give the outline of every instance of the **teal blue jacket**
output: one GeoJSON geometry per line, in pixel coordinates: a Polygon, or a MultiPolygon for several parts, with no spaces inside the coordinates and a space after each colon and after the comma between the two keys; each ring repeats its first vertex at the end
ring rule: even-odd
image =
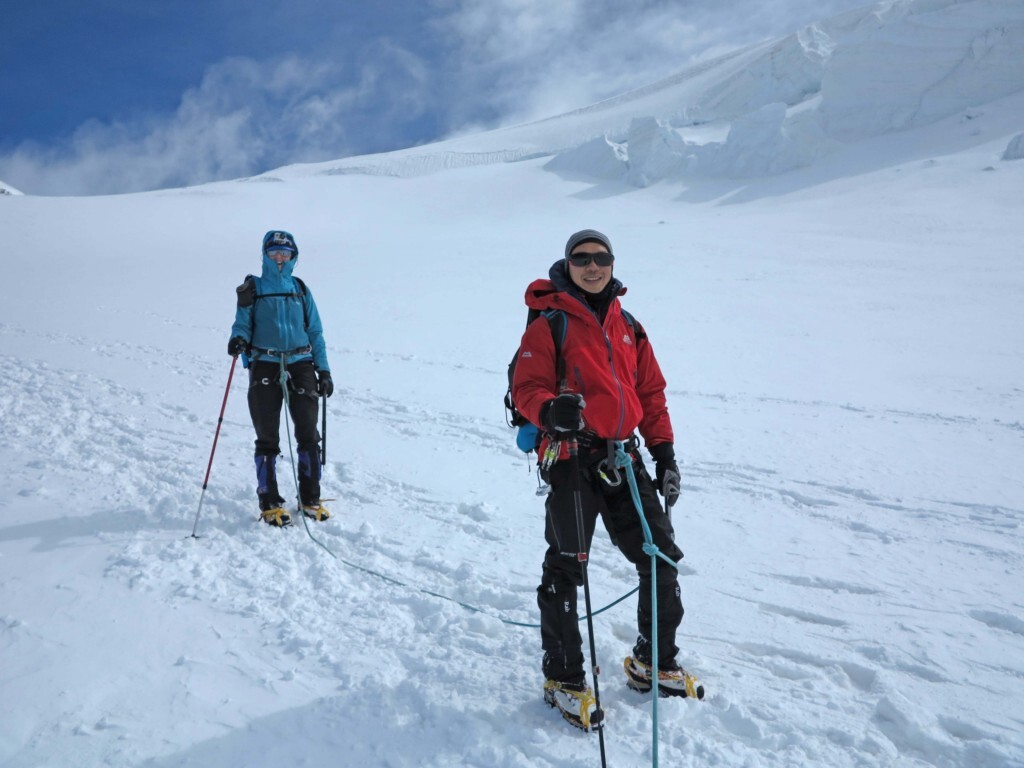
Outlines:
{"type": "Polygon", "coordinates": [[[304,291],[292,275],[298,256],[292,258],[279,270],[277,264],[264,253],[262,273],[259,277],[251,276],[239,290],[239,300],[231,335],[245,339],[252,348],[251,359],[278,362],[279,358],[260,350],[273,350],[292,353],[287,356],[287,364],[311,358],[317,371],[329,371],[322,324],[314,299],[308,288],[304,291]],[[294,351],[309,347],[308,351],[294,351]],[[254,285],[247,285],[250,279],[254,285]]]}

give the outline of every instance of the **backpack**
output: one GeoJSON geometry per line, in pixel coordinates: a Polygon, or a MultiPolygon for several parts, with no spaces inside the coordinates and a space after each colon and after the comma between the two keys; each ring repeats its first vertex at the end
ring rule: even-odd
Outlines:
{"type": "MultiPolygon", "coordinates": [[[[521,349],[517,349],[508,366],[508,385],[504,400],[506,412],[506,422],[508,426],[518,428],[516,442],[522,452],[528,453],[538,448],[542,438],[541,430],[524,417],[517,409],[512,398],[512,387],[516,365],[521,349]]],[[[565,363],[561,353],[567,329],[567,319],[564,310],[540,310],[531,307],[528,312],[527,327],[541,316],[547,318],[553,338],[556,360],[556,375],[560,385],[564,385],[565,377],[565,363]]],[[[643,333],[638,328],[636,320],[630,313],[623,309],[622,314],[636,339],[643,333]]]]}

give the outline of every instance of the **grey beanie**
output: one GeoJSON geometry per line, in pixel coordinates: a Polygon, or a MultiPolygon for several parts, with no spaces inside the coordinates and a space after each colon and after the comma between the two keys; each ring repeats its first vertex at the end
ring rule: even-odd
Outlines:
{"type": "Polygon", "coordinates": [[[600,243],[605,246],[608,252],[614,255],[610,241],[603,233],[593,229],[586,229],[577,232],[570,236],[566,244],[565,251],[565,258],[567,259],[575,247],[582,243],[591,241],[600,243]]]}

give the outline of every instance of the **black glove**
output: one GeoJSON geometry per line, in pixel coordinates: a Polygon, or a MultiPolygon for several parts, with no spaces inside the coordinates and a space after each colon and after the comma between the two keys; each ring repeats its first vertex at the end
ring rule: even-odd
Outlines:
{"type": "Polygon", "coordinates": [[[674,506],[678,499],[680,492],[680,473],[675,459],[673,443],[662,443],[648,448],[655,461],[656,469],[656,485],[658,490],[664,497],[668,507],[674,506]]]}
{"type": "Polygon", "coordinates": [[[334,391],[334,387],[332,378],[330,372],[325,370],[326,371],[318,371],[318,394],[330,398],[334,391]]]}
{"type": "Polygon", "coordinates": [[[540,416],[545,427],[552,432],[577,432],[583,428],[582,411],[586,404],[582,396],[574,393],[563,393],[548,401],[542,406],[540,416]]]}
{"type": "Polygon", "coordinates": [[[229,340],[228,347],[228,354],[231,356],[237,356],[247,351],[248,342],[245,339],[239,336],[234,336],[229,340]]]}

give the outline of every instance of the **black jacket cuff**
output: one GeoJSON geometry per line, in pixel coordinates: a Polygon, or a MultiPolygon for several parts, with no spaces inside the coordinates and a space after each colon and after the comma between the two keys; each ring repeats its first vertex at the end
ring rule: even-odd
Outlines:
{"type": "Polygon", "coordinates": [[[675,453],[673,443],[666,442],[647,447],[655,462],[670,462],[675,460],[675,453]]]}

